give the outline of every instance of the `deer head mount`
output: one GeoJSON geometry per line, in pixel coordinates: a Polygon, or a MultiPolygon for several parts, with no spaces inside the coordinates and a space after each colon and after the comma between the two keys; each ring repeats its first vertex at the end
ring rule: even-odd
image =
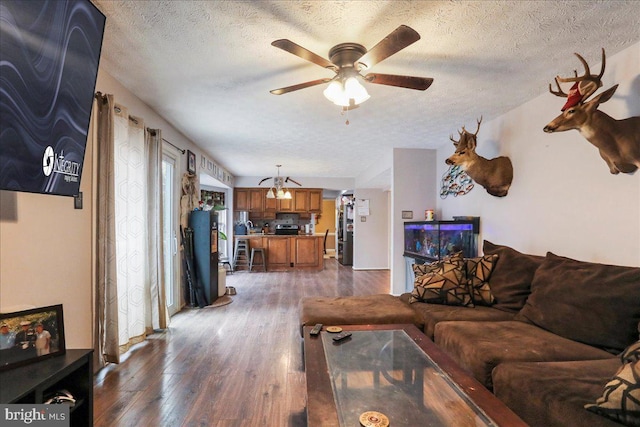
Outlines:
{"type": "Polygon", "coordinates": [[[458,165],[477,183],[484,187],[488,193],[494,196],[501,197],[506,196],[512,182],[513,176],[513,169],[512,164],[509,158],[502,156],[489,160],[477,154],[475,151],[477,143],[477,135],[482,120],[482,116],[477,122],[478,126],[475,133],[471,133],[466,130],[464,125],[459,133],[460,136],[458,141],[454,140],[452,135],[450,138],[456,149],[453,155],[446,160],[447,165],[458,165]]]}
{"type": "Polygon", "coordinates": [[[610,100],[617,88],[618,84],[597,95],[592,100],[586,101],[602,84],[601,80],[605,70],[605,52],[602,48],[602,65],[599,75],[592,75],[588,65],[582,56],[575,54],[583,65],[585,70],[584,75],[580,76],[574,70],[574,77],[561,79],[558,75],[555,79],[557,90],[553,91],[550,83],[548,91],[557,96],[567,98],[561,114],[550,122],[543,130],[548,133],[559,132],[575,129],[599,150],[601,156],[607,164],[612,174],[625,173],[634,173],[640,166],[640,115],[621,120],[616,120],[597,109],[600,104],[610,100]],[[574,84],[568,94],[561,89],[560,83],[573,82],[574,84]]]}

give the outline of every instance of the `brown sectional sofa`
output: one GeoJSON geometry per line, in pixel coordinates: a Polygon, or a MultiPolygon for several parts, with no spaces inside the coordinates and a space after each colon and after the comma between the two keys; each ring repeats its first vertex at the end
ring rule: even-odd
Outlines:
{"type": "MultiPolygon", "coordinates": [[[[530,425],[543,427],[556,426],[570,427],[622,425],[584,408],[584,404],[593,403],[602,395],[605,385],[623,364],[617,354],[640,337],[640,268],[624,267],[582,262],[548,253],[546,257],[523,254],[511,248],[485,241],[483,247],[484,256],[498,255],[488,282],[493,298],[492,305],[471,307],[415,302],[410,293],[395,297],[390,295],[369,297],[311,298],[301,300],[301,324],[346,324],[414,323],[429,337],[530,425]],[[383,308],[375,304],[389,304],[383,308]]],[[[636,425],[632,414],[630,425],[640,427],[640,411],[636,425]]]]}

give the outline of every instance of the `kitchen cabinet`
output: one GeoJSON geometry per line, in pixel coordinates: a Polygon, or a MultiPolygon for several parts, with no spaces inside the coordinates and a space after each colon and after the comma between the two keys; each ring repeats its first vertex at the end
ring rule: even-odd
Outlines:
{"type": "Polygon", "coordinates": [[[265,214],[269,213],[273,213],[273,218],[275,218],[275,213],[277,212],[278,204],[277,205],[278,200],[275,198],[266,198],[266,194],[268,193],[268,189],[263,189],[264,203],[264,210],[265,214]]]}
{"type": "Polygon", "coordinates": [[[294,212],[294,201],[295,197],[292,191],[292,199],[281,199],[277,200],[278,208],[277,212],[294,212]]]}
{"type": "Polygon", "coordinates": [[[285,238],[265,238],[266,242],[267,260],[267,271],[281,271],[291,269],[290,253],[291,243],[291,239],[284,237],[285,238]]]}
{"type": "Polygon", "coordinates": [[[308,195],[309,193],[307,189],[293,189],[292,193],[294,204],[294,209],[293,207],[294,212],[301,213],[308,212],[308,195]]]}
{"type": "Polygon", "coordinates": [[[236,242],[241,239],[248,241],[249,253],[252,248],[264,248],[266,257],[267,272],[280,271],[304,270],[311,271],[319,271],[324,268],[323,245],[323,237],[311,235],[263,235],[256,234],[250,235],[236,236],[236,242]]]}
{"type": "Polygon", "coordinates": [[[263,189],[257,188],[259,189],[249,189],[249,212],[264,212],[264,202],[266,198],[266,194],[263,189]]]}
{"type": "Polygon", "coordinates": [[[249,211],[249,189],[244,189],[238,188],[234,190],[234,210],[239,211],[249,211]]]}
{"type": "Polygon", "coordinates": [[[322,212],[322,201],[323,193],[322,189],[308,189],[308,211],[312,213],[321,214],[322,212]]]}
{"type": "Polygon", "coordinates": [[[288,188],[293,198],[289,199],[267,199],[266,195],[269,189],[267,188],[234,188],[234,209],[237,211],[247,211],[251,220],[270,219],[275,219],[278,212],[287,213],[297,213],[301,215],[300,219],[306,219],[310,218],[311,213],[322,214],[322,196],[323,190],[315,188],[311,189],[303,188],[288,188]]]}
{"type": "Polygon", "coordinates": [[[321,245],[322,240],[318,238],[292,237],[292,260],[295,267],[318,267],[319,261],[323,259],[323,249],[321,245]]]}

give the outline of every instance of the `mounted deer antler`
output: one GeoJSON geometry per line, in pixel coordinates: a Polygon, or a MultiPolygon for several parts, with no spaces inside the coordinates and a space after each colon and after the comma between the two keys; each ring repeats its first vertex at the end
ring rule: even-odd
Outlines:
{"type": "Polygon", "coordinates": [[[569,78],[556,77],[555,82],[559,90],[553,91],[550,83],[549,92],[557,96],[568,98],[562,109],[562,113],[543,128],[544,132],[550,133],[576,129],[591,143],[598,148],[601,156],[607,164],[612,174],[625,173],[634,173],[640,166],[640,116],[617,120],[598,110],[598,106],[611,98],[619,85],[616,85],[596,96],[590,101],[586,101],[602,84],[601,80],[605,69],[605,52],[602,48],[602,64],[600,74],[596,76],[591,74],[587,62],[579,54],[575,54],[582,63],[585,69],[585,74],[579,77],[574,70],[575,77],[569,78]],[[575,82],[569,93],[564,93],[560,86],[559,82],[575,82]]]}
{"type": "Polygon", "coordinates": [[[462,127],[462,131],[459,131],[460,137],[458,141],[454,140],[452,135],[450,138],[456,148],[455,153],[444,162],[450,165],[458,165],[476,182],[484,187],[488,193],[494,196],[501,197],[506,196],[510,187],[513,177],[513,169],[512,164],[509,158],[502,156],[489,160],[478,155],[475,151],[477,143],[477,137],[482,119],[482,116],[478,121],[478,126],[476,132],[472,134],[462,127]]]}

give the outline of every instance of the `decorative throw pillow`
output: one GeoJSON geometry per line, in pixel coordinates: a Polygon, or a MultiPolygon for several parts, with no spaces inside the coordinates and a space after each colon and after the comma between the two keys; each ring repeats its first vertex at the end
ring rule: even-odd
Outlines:
{"type": "Polygon", "coordinates": [[[614,376],[606,385],[602,396],[596,400],[596,404],[587,404],[583,407],[590,411],[610,419],[629,427],[640,427],[640,361],[637,360],[633,362],[624,364],[614,376]]]}
{"type": "Polygon", "coordinates": [[[450,263],[454,263],[458,264],[463,262],[463,257],[462,252],[459,252],[446,257],[439,261],[435,261],[427,264],[413,264],[414,277],[417,278],[422,275],[436,271],[442,268],[443,263],[447,262],[450,263]]]}
{"type": "Polygon", "coordinates": [[[469,286],[469,291],[475,305],[490,306],[494,303],[495,298],[491,291],[489,280],[494,267],[500,256],[496,254],[479,257],[466,259],[466,269],[469,286]]]}
{"type": "Polygon", "coordinates": [[[460,261],[448,262],[443,262],[440,268],[416,278],[413,291],[409,303],[421,302],[473,307],[473,302],[468,291],[468,286],[464,264],[464,260],[460,257],[460,261]]]}
{"type": "Polygon", "coordinates": [[[626,348],[621,354],[620,356],[622,363],[628,363],[640,360],[640,340],[626,348]]]}

